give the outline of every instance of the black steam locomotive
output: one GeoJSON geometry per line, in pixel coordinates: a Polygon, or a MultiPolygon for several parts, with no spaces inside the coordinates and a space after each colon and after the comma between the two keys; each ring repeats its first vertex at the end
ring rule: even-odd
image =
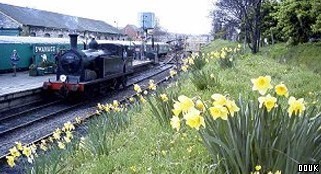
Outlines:
{"type": "Polygon", "coordinates": [[[98,43],[95,39],[92,39],[89,44],[87,49],[80,51],[77,50],[77,34],[70,34],[70,39],[71,49],[65,52],[56,59],[58,59],[57,80],[53,82],[49,81],[43,83],[43,88],[48,91],[57,92],[67,97],[70,93],[93,93],[102,88],[108,88],[113,87],[117,88],[122,85],[124,87],[126,83],[127,75],[133,73],[133,44],[128,41],[106,41],[98,43]]]}

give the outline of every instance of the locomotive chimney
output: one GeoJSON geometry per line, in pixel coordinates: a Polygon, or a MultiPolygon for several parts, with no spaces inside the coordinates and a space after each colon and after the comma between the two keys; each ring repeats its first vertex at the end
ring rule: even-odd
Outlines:
{"type": "Polygon", "coordinates": [[[78,34],[69,34],[70,40],[71,49],[76,50],[77,50],[77,40],[78,34]]]}

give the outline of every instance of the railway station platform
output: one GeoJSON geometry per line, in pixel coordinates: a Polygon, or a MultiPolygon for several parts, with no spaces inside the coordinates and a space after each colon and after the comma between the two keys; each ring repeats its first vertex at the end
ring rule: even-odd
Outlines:
{"type": "Polygon", "coordinates": [[[27,71],[25,72],[17,72],[17,76],[13,77],[13,73],[4,74],[0,74],[0,97],[8,94],[17,93],[22,91],[26,91],[36,89],[42,87],[43,82],[46,81],[51,80],[55,80],[55,74],[52,74],[43,76],[39,76],[33,77],[35,76],[29,76],[29,72],[27,71]]]}

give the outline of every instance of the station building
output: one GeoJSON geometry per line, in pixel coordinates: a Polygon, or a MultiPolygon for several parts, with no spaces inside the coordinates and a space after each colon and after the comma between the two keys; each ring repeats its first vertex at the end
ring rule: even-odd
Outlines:
{"type": "Polygon", "coordinates": [[[79,34],[81,38],[85,38],[94,37],[98,39],[122,39],[123,34],[116,28],[110,25],[103,21],[79,17],[61,14],[47,11],[24,7],[21,7],[10,5],[0,3],[0,35],[13,36],[45,37],[64,38],[68,38],[68,33],[75,32],[79,34]]]}

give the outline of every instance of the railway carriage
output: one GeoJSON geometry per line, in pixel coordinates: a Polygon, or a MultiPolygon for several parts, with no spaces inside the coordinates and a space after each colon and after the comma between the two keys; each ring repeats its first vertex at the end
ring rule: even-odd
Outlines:
{"type": "MultiPolygon", "coordinates": [[[[62,50],[70,49],[69,39],[57,38],[48,38],[30,37],[4,36],[0,36],[0,73],[3,73],[12,71],[12,67],[10,61],[10,57],[12,54],[13,50],[17,50],[20,57],[20,61],[19,61],[17,66],[18,70],[28,70],[30,65],[33,64],[36,66],[40,66],[44,58],[45,58],[50,62],[54,63],[55,62],[54,58],[57,53],[62,50]]],[[[76,48],[81,49],[83,46],[83,44],[79,44],[76,48]]]]}

